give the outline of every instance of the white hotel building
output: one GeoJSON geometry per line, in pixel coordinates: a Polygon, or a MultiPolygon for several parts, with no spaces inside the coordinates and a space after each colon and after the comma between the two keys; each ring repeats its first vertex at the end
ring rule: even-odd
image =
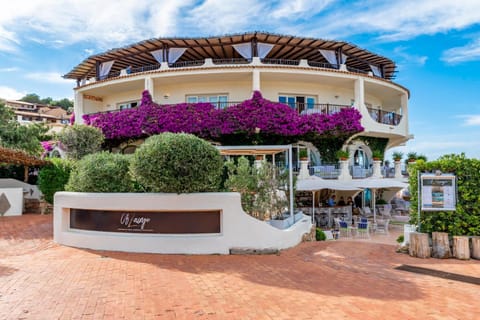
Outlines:
{"type": "MultiPolygon", "coordinates": [[[[296,109],[299,113],[312,112],[332,113],[344,107],[355,107],[362,115],[361,124],[366,129],[357,136],[388,138],[387,149],[401,145],[410,139],[408,120],[408,108],[409,90],[393,81],[396,67],[393,61],[346,42],[280,35],[261,32],[200,38],[154,38],[88,57],[63,77],[77,80],[75,91],[75,114],[77,119],[81,119],[82,115],[101,112],[113,112],[123,109],[139,106],[142,91],[148,89],[157,104],[171,104],[187,102],[211,102],[220,108],[251,98],[253,91],[259,90],[266,99],[282,102],[296,109]]],[[[367,176],[372,163],[371,149],[360,139],[353,138],[348,142],[350,174],[358,178],[367,176]]],[[[322,162],[316,149],[309,144],[313,165],[321,166],[322,162]]]]}

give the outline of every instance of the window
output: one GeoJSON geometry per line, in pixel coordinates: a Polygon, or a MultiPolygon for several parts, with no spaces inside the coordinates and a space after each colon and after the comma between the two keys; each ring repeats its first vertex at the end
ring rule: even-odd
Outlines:
{"type": "Polygon", "coordinates": [[[189,103],[197,103],[208,102],[214,105],[216,108],[221,109],[227,107],[228,103],[228,96],[223,94],[208,94],[204,95],[190,95],[186,96],[186,102],[189,103]]]}
{"type": "Polygon", "coordinates": [[[138,101],[132,101],[130,102],[126,102],[120,103],[117,105],[120,110],[128,109],[133,108],[138,106],[138,101]]]}
{"type": "Polygon", "coordinates": [[[312,96],[308,96],[286,95],[279,95],[278,101],[281,103],[288,105],[292,108],[294,109],[298,109],[300,113],[307,110],[313,110],[315,107],[316,102],[316,98],[312,96]]]}

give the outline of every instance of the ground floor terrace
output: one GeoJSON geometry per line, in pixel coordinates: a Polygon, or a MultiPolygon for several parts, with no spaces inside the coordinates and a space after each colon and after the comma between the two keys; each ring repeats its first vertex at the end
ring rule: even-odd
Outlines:
{"type": "Polygon", "coordinates": [[[28,215],[0,218],[0,319],[326,319],[477,319],[480,305],[474,302],[478,299],[479,285],[397,270],[398,266],[409,265],[476,277],[480,276],[480,262],[476,260],[464,261],[457,260],[419,259],[395,252],[395,240],[402,228],[391,226],[389,235],[375,235],[369,240],[345,240],[305,243],[276,255],[232,255],[228,256],[208,255],[202,256],[139,254],[84,250],[58,245],[52,241],[52,215],[28,215]]]}

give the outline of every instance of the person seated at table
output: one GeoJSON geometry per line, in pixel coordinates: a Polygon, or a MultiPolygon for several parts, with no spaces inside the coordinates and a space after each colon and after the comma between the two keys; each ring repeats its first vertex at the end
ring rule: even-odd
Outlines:
{"type": "Polygon", "coordinates": [[[335,198],[336,200],[336,196],[334,195],[332,195],[328,200],[327,202],[328,206],[333,207],[336,205],[335,198]]]}
{"type": "Polygon", "coordinates": [[[352,210],[355,206],[355,205],[352,199],[353,198],[349,196],[347,199],[346,204],[346,205],[351,206],[352,206],[352,210]]]}
{"type": "Polygon", "coordinates": [[[346,204],[344,199],[343,196],[341,196],[339,202],[338,201],[338,206],[345,206],[346,204]]]}

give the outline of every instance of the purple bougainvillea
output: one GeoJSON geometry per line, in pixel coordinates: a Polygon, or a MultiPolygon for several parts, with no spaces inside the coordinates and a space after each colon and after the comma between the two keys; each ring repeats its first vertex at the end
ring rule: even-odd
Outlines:
{"type": "Polygon", "coordinates": [[[298,115],[295,110],[284,104],[267,100],[263,98],[260,92],[255,91],[252,98],[241,103],[224,109],[216,109],[211,103],[183,103],[172,105],[158,105],[153,102],[150,94],[146,89],[142,94],[141,104],[138,108],[123,110],[118,112],[83,115],[85,124],[95,126],[101,129],[107,139],[125,139],[142,137],[157,134],[163,132],[181,132],[190,133],[206,139],[216,140],[223,135],[234,135],[239,134],[250,136],[261,134],[301,139],[304,135],[313,134],[318,135],[341,136],[351,135],[364,130],[360,123],[361,115],[355,108],[344,108],[339,112],[331,115],[319,114],[298,115]]]}

